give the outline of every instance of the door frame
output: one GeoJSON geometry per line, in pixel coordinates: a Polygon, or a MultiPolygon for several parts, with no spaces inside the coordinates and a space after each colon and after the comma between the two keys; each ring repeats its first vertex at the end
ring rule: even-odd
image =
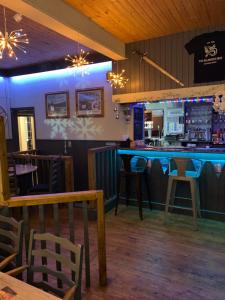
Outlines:
{"type": "Polygon", "coordinates": [[[19,107],[15,108],[11,108],[11,118],[12,132],[12,136],[14,147],[14,149],[18,149],[15,151],[19,151],[19,137],[18,126],[17,117],[20,116],[33,116],[34,118],[34,124],[35,142],[35,146],[36,144],[36,127],[35,112],[35,108],[33,107],[19,107]]]}

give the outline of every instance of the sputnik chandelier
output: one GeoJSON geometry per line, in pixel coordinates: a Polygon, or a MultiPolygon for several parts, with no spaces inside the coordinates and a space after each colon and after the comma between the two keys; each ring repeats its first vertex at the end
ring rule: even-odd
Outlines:
{"type": "Polygon", "coordinates": [[[4,27],[4,34],[1,30],[0,33],[0,59],[4,58],[3,57],[3,53],[6,52],[9,58],[13,58],[18,59],[14,50],[15,47],[24,53],[26,53],[25,49],[24,44],[29,44],[29,41],[26,33],[23,33],[23,29],[15,30],[8,33],[7,29],[6,18],[5,7],[3,7],[4,27]]]}
{"type": "Polygon", "coordinates": [[[77,54],[73,56],[72,56],[68,54],[65,58],[66,61],[69,61],[70,65],[69,66],[70,68],[74,67],[76,68],[86,65],[92,64],[94,62],[91,62],[86,59],[87,57],[90,53],[88,52],[86,52],[82,49],[81,49],[79,54],[77,54]]]}
{"type": "Polygon", "coordinates": [[[128,82],[128,78],[124,75],[125,71],[124,69],[120,72],[122,73],[118,73],[118,61],[117,63],[117,73],[112,72],[108,72],[107,75],[107,80],[111,85],[112,87],[117,88],[123,88],[126,84],[128,82]]]}

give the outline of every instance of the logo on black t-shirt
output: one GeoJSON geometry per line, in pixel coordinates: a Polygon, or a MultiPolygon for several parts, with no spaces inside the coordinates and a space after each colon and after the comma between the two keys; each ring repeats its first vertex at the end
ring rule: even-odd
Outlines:
{"type": "Polygon", "coordinates": [[[194,83],[200,83],[214,81],[225,80],[225,42],[224,44],[225,36],[225,31],[218,31],[216,32],[208,33],[200,35],[194,38],[188,43],[185,46],[185,47],[189,54],[194,53],[195,57],[194,58],[194,83]]]}
{"type": "Polygon", "coordinates": [[[209,57],[208,56],[212,57],[216,56],[218,51],[216,46],[215,41],[210,41],[212,42],[206,43],[209,45],[204,46],[205,54],[205,58],[209,57]]]}

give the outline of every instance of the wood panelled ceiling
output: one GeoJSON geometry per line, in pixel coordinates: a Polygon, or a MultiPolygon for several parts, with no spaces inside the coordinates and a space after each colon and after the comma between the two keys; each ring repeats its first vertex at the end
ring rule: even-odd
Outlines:
{"type": "Polygon", "coordinates": [[[153,38],[196,29],[221,25],[225,23],[225,0],[64,0],[64,2],[71,6],[90,18],[93,21],[122,41],[126,43],[153,38]]]}

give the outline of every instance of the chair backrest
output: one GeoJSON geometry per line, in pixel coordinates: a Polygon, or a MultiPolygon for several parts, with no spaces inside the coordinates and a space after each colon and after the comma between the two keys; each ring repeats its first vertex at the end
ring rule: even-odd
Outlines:
{"type": "Polygon", "coordinates": [[[201,170],[202,163],[200,160],[196,159],[187,158],[183,157],[175,157],[170,159],[169,168],[169,172],[171,172],[173,168],[177,170],[177,176],[186,176],[186,173],[184,173],[192,167],[192,171],[193,170],[198,173],[197,174],[199,177],[201,170]]]}
{"type": "Polygon", "coordinates": [[[12,254],[17,253],[15,265],[19,267],[22,263],[22,259],[23,239],[23,221],[18,222],[13,218],[0,215],[0,252],[3,257],[6,257],[12,254]]]}
{"type": "Polygon", "coordinates": [[[15,161],[12,154],[8,154],[7,158],[8,162],[8,166],[9,184],[10,192],[11,196],[14,196],[18,194],[18,188],[16,172],[16,166],[15,161]]]}
{"type": "Polygon", "coordinates": [[[141,156],[134,155],[130,154],[120,154],[120,158],[121,156],[123,170],[126,172],[139,171],[143,171],[146,169],[148,160],[145,157],[141,156]]]}
{"type": "Polygon", "coordinates": [[[80,295],[81,283],[82,269],[83,247],[82,245],[76,245],[64,238],[59,237],[49,233],[38,234],[31,229],[28,258],[28,275],[27,273],[28,282],[37,287],[53,293],[60,297],[64,297],[66,292],[63,288],[63,284],[66,285],[67,289],[74,288],[75,299],[79,299],[80,295]],[[36,276],[38,272],[43,274],[42,278],[36,276]],[[55,281],[51,280],[48,280],[48,275],[55,279],[55,281]],[[57,284],[56,280],[60,282],[57,288],[57,284]],[[55,268],[60,265],[60,267],[54,271],[55,268]],[[53,282],[53,285],[50,283],[53,282]]]}

